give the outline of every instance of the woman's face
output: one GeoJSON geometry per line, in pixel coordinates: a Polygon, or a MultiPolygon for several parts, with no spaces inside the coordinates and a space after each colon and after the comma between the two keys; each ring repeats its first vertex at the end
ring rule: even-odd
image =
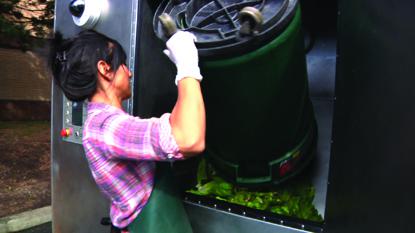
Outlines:
{"type": "Polygon", "coordinates": [[[131,72],[125,64],[119,66],[114,75],[113,85],[115,86],[117,91],[117,95],[123,100],[127,99],[131,97],[131,92],[130,79],[132,76],[131,72]]]}

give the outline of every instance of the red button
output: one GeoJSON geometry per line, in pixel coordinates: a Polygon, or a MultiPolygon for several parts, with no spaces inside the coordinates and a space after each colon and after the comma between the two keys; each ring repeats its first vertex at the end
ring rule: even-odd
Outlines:
{"type": "Polygon", "coordinates": [[[60,134],[61,134],[62,137],[69,137],[72,133],[72,129],[69,128],[65,129],[66,128],[62,129],[60,134]]]}

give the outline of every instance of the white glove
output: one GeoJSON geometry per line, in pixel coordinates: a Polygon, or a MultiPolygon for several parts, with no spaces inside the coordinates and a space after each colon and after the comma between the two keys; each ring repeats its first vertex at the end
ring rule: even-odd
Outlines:
{"type": "Polygon", "coordinates": [[[166,43],[167,48],[163,51],[176,66],[177,70],[177,74],[175,80],[176,86],[180,80],[184,78],[193,78],[201,81],[202,77],[200,73],[200,69],[198,65],[198,51],[195,45],[196,37],[192,33],[178,30],[166,43]]]}

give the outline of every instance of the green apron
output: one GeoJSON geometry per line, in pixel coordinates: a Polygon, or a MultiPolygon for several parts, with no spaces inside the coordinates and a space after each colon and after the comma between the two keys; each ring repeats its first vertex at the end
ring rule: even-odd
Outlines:
{"type": "Polygon", "coordinates": [[[136,219],[128,226],[129,233],[191,233],[193,232],[177,188],[173,174],[171,170],[170,163],[164,163],[158,162],[156,167],[155,184],[153,191],[148,202],[136,219]]]}

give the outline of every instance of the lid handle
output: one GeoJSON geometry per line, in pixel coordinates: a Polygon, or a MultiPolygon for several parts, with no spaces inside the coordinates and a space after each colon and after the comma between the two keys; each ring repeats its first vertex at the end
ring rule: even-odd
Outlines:
{"type": "Polygon", "coordinates": [[[158,17],[162,25],[163,30],[164,34],[168,39],[170,37],[178,30],[175,22],[172,17],[168,14],[167,13],[163,13],[158,17]]]}
{"type": "Polygon", "coordinates": [[[242,35],[253,35],[257,33],[259,28],[262,24],[263,22],[263,18],[262,14],[259,10],[254,7],[251,7],[247,6],[249,7],[245,7],[240,11],[239,15],[239,19],[241,23],[241,26],[239,32],[242,35]]]}

